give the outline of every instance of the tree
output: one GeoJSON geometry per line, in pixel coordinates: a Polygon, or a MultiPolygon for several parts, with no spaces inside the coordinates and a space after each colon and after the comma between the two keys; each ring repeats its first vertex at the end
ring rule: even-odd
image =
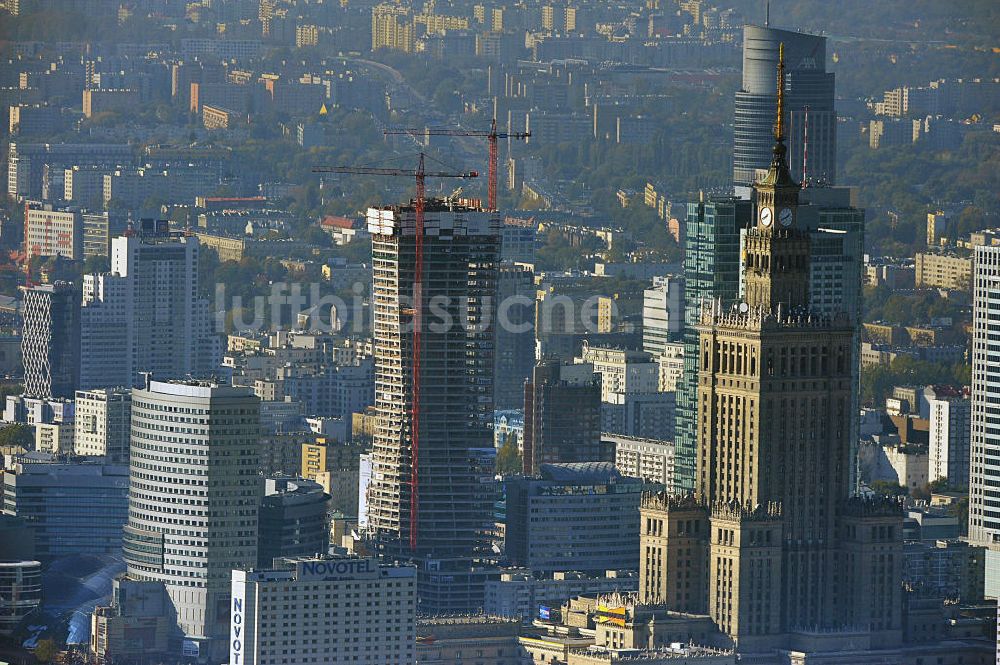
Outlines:
{"type": "Polygon", "coordinates": [[[907,496],[909,492],[905,486],[885,480],[877,480],[871,483],[872,490],[878,494],[893,497],[907,496]]]}
{"type": "Polygon", "coordinates": [[[33,432],[30,426],[23,424],[15,423],[0,429],[0,447],[19,447],[28,448],[32,447],[34,440],[33,432]]]}
{"type": "Polygon", "coordinates": [[[507,438],[505,442],[500,449],[496,458],[496,472],[501,475],[511,475],[519,472],[523,469],[521,456],[517,448],[516,437],[512,432],[507,438]]]}
{"type": "Polygon", "coordinates": [[[54,641],[50,639],[39,640],[34,651],[34,656],[39,662],[46,663],[51,662],[55,657],[57,653],[57,649],[54,641]]]}

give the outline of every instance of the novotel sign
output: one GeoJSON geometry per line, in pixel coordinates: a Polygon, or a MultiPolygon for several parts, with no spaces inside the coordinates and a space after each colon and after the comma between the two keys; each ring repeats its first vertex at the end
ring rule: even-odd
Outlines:
{"type": "Polygon", "coordinates": [[[296,579],[301,580],[315,580],[319,581],[373,577],[377,572],[377,565],[373,559],[360,558],[352,559],[314,560],[296,562],[296,579]]]}

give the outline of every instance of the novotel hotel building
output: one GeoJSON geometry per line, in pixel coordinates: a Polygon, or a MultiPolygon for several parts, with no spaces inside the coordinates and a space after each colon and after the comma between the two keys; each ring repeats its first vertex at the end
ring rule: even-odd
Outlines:
{"type": "Polygon", "coordinates": [[[357,665],[414,664],[416,631],[416,568],[404,565],[380,565],[376,559],[351,556],[275,559],[275,568],[266,570],[233,570],[230,627],[230,665],[335,665],[346,664],[357,665]]]}

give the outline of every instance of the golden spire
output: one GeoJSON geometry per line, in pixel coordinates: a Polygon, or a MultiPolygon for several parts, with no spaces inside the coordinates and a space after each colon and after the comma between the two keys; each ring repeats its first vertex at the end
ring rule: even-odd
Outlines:
{"type": "Polygon", "coordinates": [[[784,45],[783,42],[779,44],[779,55],[777,85],[777,118],[775,126],[775,137],[776,141],[783,141],[784,136],[783,131],[784,99],[785,78],[784,73],[784,45]]]}

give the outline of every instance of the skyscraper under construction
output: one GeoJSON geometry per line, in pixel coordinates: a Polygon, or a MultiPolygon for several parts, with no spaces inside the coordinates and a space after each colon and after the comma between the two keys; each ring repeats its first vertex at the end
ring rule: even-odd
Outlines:
{"type": "Polygon", "coordinates": [[[377,429],[373,440],[372,479],[368,492],[368,530],[385,555],[439,562],[424,568],[419,578],[421,611],[460,610],[482,602],[482,589],[469,589],[462,580],[492,518],[491,496],[485,491],[476,450],[492,449],[494,325],[502,222],[497,215],[452,199],[425,201],[422,242],[418,240],[415,204],[368,209],[367,220],[372,235],[374,336],[377,429]],[[448,584],[436,584],[441,575],[453,578],[448,584]]]}

